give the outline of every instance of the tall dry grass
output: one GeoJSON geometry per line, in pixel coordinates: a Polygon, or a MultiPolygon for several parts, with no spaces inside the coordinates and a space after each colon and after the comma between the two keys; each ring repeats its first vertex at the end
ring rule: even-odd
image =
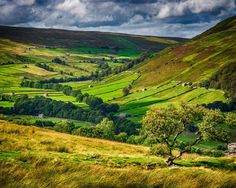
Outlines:
{"type": "MultiPolygon", "coordinates": [[[[3,121],[0,121],[0,187],[33,187],[37,188],[52,187],[126,187],[179,187],[183,188],[218,187],[236,187],[236,172],[232,171],[199,167],[176,167],[168,168],[163,165],[163,158],[150,155],[148,147],[138,146],[114,142],[98,139],[94,139],[59,133],[35,127],[25,126],[21,126],[3,121]],[[100,154],[102,157],[96,158],[90,157],[94,154],[100,154]],[[153,168],[146,168],[153,165],[153,168]]],[[[196,160],[217,160],[219,159],[190,154],[183,157],[183,161],[196,160]]],[[[230,163],[235,163],[234,159],[230,157],[230,163]]]]}

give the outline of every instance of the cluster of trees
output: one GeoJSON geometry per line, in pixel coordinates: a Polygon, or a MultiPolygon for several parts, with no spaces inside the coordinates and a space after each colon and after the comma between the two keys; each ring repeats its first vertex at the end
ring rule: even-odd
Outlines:
{"type": "Polygon", "coordinates": [[[36,63],[36,67],[37,66],[44,69],[49,71],[54,72],[54,69],[46,64],[42,63],[36,63]]]}
{"type": "Polygon", "coordinates": [[[34,124],[35,125],[39,127],[52,127],[56,124],[54,122],[47,120],[36,120],[34,124]]]}
{"type": "Polygon", "coordinates": [[[102,113],[101,114],[105,115],[109,113],[113,113],[118,112],[119,108],[119,105],[115,104],[109,104],[104,102],[101,98],[94,96],[87,94],[89,93],[81,94],[83,93],[78,93],[76,96],[76,100],[79,102],[85,102],[90,108],[91,109],[98,110],[102,113]]]}
{"type": "MultiPolygon", "coordinates": [[[[141,142],[137,142],[137,137],[140,138],[140,136],[136,135],[136,136],[133,134],[137,134],[137,131],[129,132],[126,130],[117,129],[117,122],[110,120],[107,118],[103,118],[101,122],[95,126],[87,127],[81,127],[73,131],[73,134],[90,137],[107,139],[112,140],[114,140],[122,142],[126,142],[136,144],[142,144],[142,142],[144,140],[139,139],[141,142]],[[123,132],[123,131],[127,131],[128,132],[123,132]]],[[[129,126],[128,124],[125,126],[129,126]]]]}
{"type": "Polygon", "coordinates": [[[103,69],[105,70],[110,68],[108,64],[109,63],[103,62],[99,62],[98,64],[98,68],[103,69]]]}
{"type": "Polygon", "coordinates": [[[201,105],[209,109],[218,109],[223,112],[230,112],[236,110],[236,97],[235,99],[231,99],[230,101],[226,103],[226,102],[219,101],[215,101],[211,103],[207,104],[205,104],[201,105]]]}
{"type": "Polygon", "coordinates": [[[9,101],[14,102],[15,101],[17,97],[14,95],[12,95],[0,94],[0,101],[9,101]]]}
{"type": "Polygon", "coordinates": [[[33,63],[34,62],[31,58],[24,56],[18,55],[17,54],[15,58],[20,61],[24,63],[29,62],[33,63]]]}
{"type": "MultiPolygon", "coordinates": [[[[92,108],[92,106],[88,109],[83,109],[69,102],[58,101],[47,98],[40,96],[34,98],[30,98],[26,95],[22,95],[15,100],[14,108],[0,108],[0,113],[7,114],[35,115],[36,116],[39,114],[44,114],[45,116],[62,118],[71,119],[82,121],[92,122],[96,124],[100,122],[104,118],[108,118],[115,123],[113,124],[115,134],[119,134],[124,131],[128,135],[138,134],[138,129],[141,127],[127,119],[117,117],[113,115],[114,111],[117,107],[112,110],[113,104],[105,110],[110,109],[109,111],[101,110],[101,106],[92,108]]],[[[88,133],[88,137],[94,130],[90,129],[92,132],[88,133]]],[[[101,103],[100,105],[102,106],[107,103],[101,103]]]]}
{"type": "Polygon", "coordinates": [[[64,94],[68,93],[69,90],[69,94],[72,90],[72,87],[69,86],[56,83],[45,83],[44,80],[39,81],[35,81],[29,80],[24,79],[21,83],[21,87],[39,88],[42,89],[52,89],[58,91],[63,91],[64,94]]]}
{"type": "Polygon", "coordinates": [[[34,98],[28,98],[28,96],[24,95],[17,99],[16,99],[13,110],[13,113],[17,114],[28,115],[34,115],[43,114],[46,116],[62,118],[72,119],[97,123],[101,121],[103,118],[102,114],[98,111],[94,110],[85,110],[69,102],[67,103],[60,101],[58,101],[47,98],[40,96],[38,96],[34,98]]]}
{"type": "Polygon", "coordinates": [[[107,118],[103,118],[103,119],[100,123],[95,126],[87,127],[81,127],[77,129],[72,133],[78,135],[92,137],[108,139],[113,140],[115,139],[115,131],[114,122],[110,120],[107,118]]]}
{"type": "Polygon", "coordinates": [[[70,76],[74,76],[75,75],[71,72],[66,72],[61,70],[60,73],[61,74],[65,74],[70,76]]]}
{"type": "Polygon", "coordinates": [[[52,62],[63,65],[67,65],[65,64],[67,63],[59,58],[54,58],[52,61],[52,62]]]}
{"type": "Polygon", "coordinates": [[[119,73],[127,70],[144,61],[144,60],[150,56],[151,55],[147,52],[145,53],[143,53],[139,58],[132,60],[132,61],[122,65],[114,68],[112,71],[113,73],[117,74],[119,73]]]}
{"type": "Polygon", "coordinates": [[[105,115],[109,113],[114,113],[118,111],[119,109],[119,105],[115,104],[110,104],[103,102],[103,100],[101,98],[93,96],[91,96],[87,93],[83,94],[82,95],[81,90],[73,90],[73,88],[71,86],[54,83],[42,83],[42,81],[38,81],[36,82],[29,80],[24,80],[21,82],[21,86],[24,87],[38,88],[47,89],[52,89],[57,91],[61,91],[66,95],[75,97],[77,101],[81,102],[85,102],[90,108],[90,109],[100,111],[101,114],[105,115]]]}
{"type": "Polygon", "coordinates": [[[121,132],[117,134],[116,133],[116,127],[114,122],[105,117],[95,126],[81,126],[79,127],[75,126],[74,122],[70,120],[64,120],[57,122],[56,123],[48,120],[36,120],[34,124],[35,125],[40,127],[44,127],[50,128],[59,132],[68,133],[83,136],[97,138],[101,138],[105,139],[114,140],[122,142],[127,142],[135,144],[138,144],[136,140],[138,140],[135,138],[140,136],[129,135],[125,132],[121,132]]]}
{"type": "Polygon", "coordinates": [[[0,65],[7,65],[14,64],[14,62],[10,61],[6,61],[8,62],[1,62],[0,65]]]}

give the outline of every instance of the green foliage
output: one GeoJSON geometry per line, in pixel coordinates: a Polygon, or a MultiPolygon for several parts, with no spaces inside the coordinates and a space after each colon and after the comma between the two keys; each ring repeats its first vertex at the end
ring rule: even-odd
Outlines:
{"type": "Polygon", "coordinates": [[[103,133],[103,137],[107,139],[114,139],[115,131],[114,124],[112,120],[111,122],[108,118],[104,118],[100,123],[95,126],[100,129],[101,129],[103,133]]]}
{"type": "Polygon", "coordinates": [[[58,101],[43,97],[28,98],[27,96],[21,96],[23,97],[17,99],[14,105],[14,113],[19,114],[30,115],[34,115],[43,114],[50,117],[66,118],[70,119],[86,121],[90,122],[99,123],[102,118],[103,117],[99,111],[89,110],[85,110],[71,103],[70,102],[66,103],[62,101],[58,101]]]}
{"type": "Polygon", "coordinates": [[[128,95],[130,91],[128,87],[124,87],[126,88],[123,88],[122,93],[123,91],[123,96],[127,96],[128,95]]]}
{"type": "Polygon", "coordinates": [[[54,69],[46,64],[40,63],[36,63],[36,67],[37,66],[46,70],[51,71],[52,71],[53,73],[54,69]]]}
{"type": "Polygon", "coordinates": [[[34,124],[35,125],[41,127],[52,127],[56,124],[54,122],[47,120],[36,120],[34,124]]]}
{"type": "Polygon", "coordinates": [[[126,142],[128,139],[130,137],[126,134],[128,133],[122,132],[117,135],[115,135],[115,140],[121,142],[126,142]]]}
{"type": "Polygon", "coordinates": [[[58,123],[57,122],[53,128],[55,130],[59,132],[68,133],[72,133],[73,129],[74,131],[75,126],[73,122],[68,120],[64,120],[66,121],[62,121],[58,123]]]}
{"type": "Polygon", "coordinates": [[[164,144],[155,144],[157,145],[153,145],[150,149],[150,153],[153,155],[155,155],[168,156],[169,152],[169,151],[168,147],[164,144]]]}
{"type": "Polygon", "coordinates": [[[236,79],[235,81],[236,73],[236,65],[234,61],[233,63],[225,65],[223,68],[218,71],[213,75],[212,76],[205,85],[207,84],[208,87],[210,87],[218,89],[222,89],[222,90],[226,91],[231,98],[236,98],[236,79]]]}
{"type": "Polygon", "coordinates": [[[52,62],[63,65],[67,65],[65,64],[67,63],[59,58],[54,58],[52,61],[52,62]]]}
{"type": "Polygon", "coordinates": [[[223,129],[218,126],[226,123],[230,124],[226,120],[225,116],[220,111],[216,110],[209,110],[202,107],[195,107],[183,105],[181,108],[177,108],[170,106],[164,109],[158,108],[151,108],[147,113],[142,122],[147,133],[147,135],[156,140],[156,142],[164,144],[168,149],[169,156],[167,160],[167,164],[172,165],[174,160],[182,156],[183,153],[190,151],[192,147],[198,143],[203,140],[216,140],[224,142],[228,142],[229,138],[228,133],[223,129]],[[189,125],[193,124],[193,123],[197,125],[198,129],[196,133],[197,137],[193,142],[184,141],[179,142],[178,138],[186,131],[189,125]],[[177,146],[179,150],[179,155],[174,155],[173,151],[177,146]]]}
{"type": "Polygon", "coordinates": [[[139,145],[143,144],[144,140],[143,136],[139,135],[133,135],[129,136],[129,137],[127,141],[128,143],[133,144],[139,145]]]}

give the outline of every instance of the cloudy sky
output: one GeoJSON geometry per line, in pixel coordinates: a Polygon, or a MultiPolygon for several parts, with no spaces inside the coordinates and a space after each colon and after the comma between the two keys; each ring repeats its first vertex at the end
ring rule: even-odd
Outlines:
{"type": "Polygon", "coordinates": [[[180,37],[192,37],[207,29],[223,19],[231,16],[236,15],[236,0],[0,0],[0,25],[24,26],[28,27],[57,28],[77,30],[88,30],[107,31],[150,35],[180,37]]]}

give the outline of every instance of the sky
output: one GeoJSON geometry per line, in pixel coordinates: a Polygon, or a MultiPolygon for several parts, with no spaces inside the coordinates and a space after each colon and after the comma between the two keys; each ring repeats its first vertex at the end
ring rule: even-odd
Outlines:
{"type": "Polygon", "coordinates": [[[75,30],[87,30],[125,33],[160,36],[181,37],[189,38],[197,35],[206,30],[225,18],[236,15],[236,0],[0,0],[0,25],[18,26],[44,28],[55,28],[75,30]]]}

